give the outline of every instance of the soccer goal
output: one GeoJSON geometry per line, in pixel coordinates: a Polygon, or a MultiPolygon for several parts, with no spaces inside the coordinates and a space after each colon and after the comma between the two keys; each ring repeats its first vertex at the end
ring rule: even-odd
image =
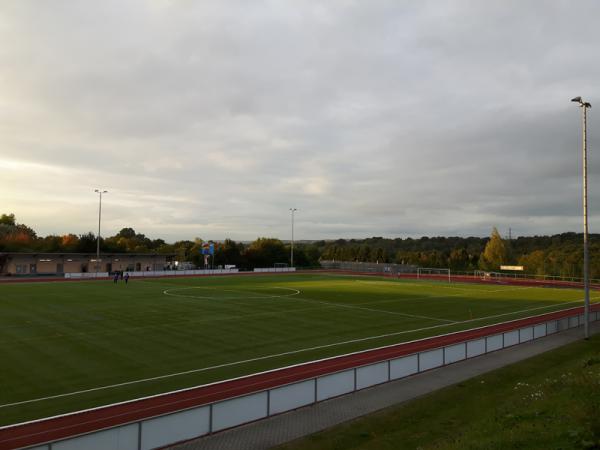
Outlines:
{"type": "Polygon", "coordinates": [[[420,279],[421,277],[434,278],[447,278],[448,282],[451,282],[451,272],[449,268],[444,269],[440,268],[417,268],[417,278],[420,279]]]}

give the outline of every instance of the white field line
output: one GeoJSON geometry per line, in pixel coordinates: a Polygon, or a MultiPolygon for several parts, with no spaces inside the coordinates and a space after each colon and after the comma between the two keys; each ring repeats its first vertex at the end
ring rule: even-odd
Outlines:
{"type": "Polygon", "coordinates": [[[456,321],[428,316],[416,315],[410,314],[372,308],[368,308],[354,305],[350,305],[340,304],[335,303],[300,297],[293,300],[296,301],[302,301],[325,305],[340,308],[362,310],[366,311],[386,314],[391,315],[396,315],[405,317],[416,318],[445,322],[450,323],[459,323],[456,321]]]}
{"type": "MultiPolygon", "coordinates": [[[[190,324],[209,323],[221,321],[240,320],[263,316],[274,316],[292,314],[296,312],[312,311],[319,308],[304,308],[284,311],[278,310],[270,310],[259,313],[234,315],[228,317],[214,318],[193,321],[183,320],[171,321],[159,324],[133,327],[127,329],[133,331],[139,330],[155,328],[167,327],[179,324],[190,324]]],[[[108,335],[118,333],[112,330],[100,330],[93,332],[80,332],[72,334],[62,335],[52,335],[40,336],[29,338],[23,338],[15,340],[1,340],[0,344],[28,342],[37,340],[58,339],[66,337],[101,335],[108,335]]],[[[401,301],[421,301],[455,297],[459,297],[463,294],[448,294],[450,295],[437,296],[401,298],[382,300],[373,300],[356,305],[363,305],[389,303],[401,301]]],[[[411,315],[407,313],[397,313],[384,310],[376,310],[372,309],[373,312],[385,312],[390,314],[401,315],[408,317],[459,323],[459,321],[454,321],[426,316],[411,315]]],[[[297,300],[304,300],[328,305],[333,308],[338,307],[347,308],[351,307],[356,308],[356,306],[348,306],[339,304],[304,298],[296,299],[297,300]]],[[[243,306],[247,306],[247,303],[228,300],[228,304],[234,304],[243,306]]],[[[195,299],[203,299],[199,297],[180,295],[171,295],[185,299],[187,297],[195,299]]],[[[150,284],[156,284],[146,280],[137,280],[135,281],[150,284]]],[[[292,294],[287,296],[275,297],[264,297],[265,299],[272,298],[283,298],[297,294],[292,294]]],[[[212,289],[216,290],[219,288],[206,287],[206,289],[212,289]]],[[[550,307],[554,305],[547,305],[544,307],[550,307]]],[[[168,286],[180,286],[171,284],[168,286]]],[[[243,300],[240,297],[235,299],[243,300]]],[[[490,291],[480,291],[483,292],[492,292],[490,291]]],[[[186,287],[190,289],[195,287],[186,287]]],[[[368,310],[368,308],[359,308],[364,309],[368,310]]],[[[524,287],[528,289],[531,287],[524,287]]]]}
{"type": "MultiPolygon", "coordinates": [[[[206,319],[192,320],[177,320],[150,325],[138,326],[133,326],[127,327],[127,331],[134,331],[157,328],[169,327],[177,325],[195,325],[199,324],[221,322],[266,316],[277,316],[325,309],[318,307],[301,308],[291,309],[283,311],[279,310],[273,311],[273,310],[256,313],[236,315],[232,315],[227,317],[219,317],[206,319]]],[[[59,339],[67,337],[88,336],[105,336],[123,333],[119,330],[99,330],[90,332],[79,332],[63,335],[49,335],[32,337],[13,340],[4,340],[0,341],[0,345],[9,344],[16,344],[20,343],[40,340],[59,339]]]]}
{"type": "Polygon", "coordinates": [[[295,296],[301,293],[299,290],[290,288],[280,287],[271,287],[267,289],[278,289],[292,291],[292,294],[272,295],[262,295],[256,292],[250,291],[242,291],[227,289],[223,289],[199,287],[185,287],[181,288],[164,289],[163,294],[168,296],[189,298],[205,300],[235,300],[256,299],[260,299],[279,298],[295,296]],[[211,289],[226,292],[235,292],[245,294],[250,293],[259,295],[260,296],[248,297],[231,297],[209,296],[199,296],[180,294],[172,293],[172,291],[186,290],[190,290],[193,289],[211,289]]]}
{"type": "Polygon", "coordinates": [[[416,332],[446,327],[453,325],[470,323],[490,319],[548,308],[555,306],[561,306],[574,303],[579,303],[583,300],[578,300],[558,304],[532,308],[462,321],[451,324],[443,324],[396,332],[344,341],[316,346],[274,354],[243,360],[195,369],[169,374],[135,380],[66,393],[32,399],[0,405],[0,409],[65,397],[130,385],[171,378],[184,375],[203,372],[211,370],[264,360],[321,349],[379,339],[416,332]]]}
{"type": "MultiPolygon", "coordinates": [[[[323,309],[319,307],[301,308],[286,310],[272,310],[259,313],[243,314],[233,315],[226,317],[221,317],[197,320],[179,320],[144,326],[128,327],[128,331],[135,331],[156,328],[168,327],[180,324],[193,324],[223,322],[234,320],[241,320],[264,316],[280,316],[302,312],[318,310],[323,309]]],[[[324,305],[330,308],[347,308],[356,309],[402,316],[410,318],[419,318],[450,323],[458,323],[457,321],[418,315],[366,308],[356,306],[338,304],[311,299],[304,298],[294,299],[301,300],[312,303],[324,305]]],[[[99,330],[90,332],[80,332],[63,335],[50,335],[12,340],[0,340],[0,345],[11,343],[11,344],[41,340],[69,338],[79,336],[105,336],[113,334],[119,334],[121,331],[111,330],[99,330]]],[[[409,300],[420,300],[425,298],[423,297],[406,299],[396,299],[366,302],[358,305],[386,303],[409,300]]],[[[453,295],[430,297],[424,297],[427,299],[434,299],[445,298],[455,296],[460,296],[460,294],[451,294],[453,295]]],[[[178,297],[186,298],[186,297],[203,299],[204,298],[182,295],[178,295],[178,297]]],[[[244,303],[227,301],[231,304],[248,305],[244,303]]],[[[267,297],[270,298],[286,298],[296,294],[277,297],[267,297]]]]}
{"type": "MultiPolygon", "coordinates": [[[[372,308],[368,308],[354,305],[347,305],[329,302],[306,298],[299,298],[294,301],[302,301],[325,305],[333,307],[362,310],[372,312],[413,318],[417,318],[452,323],[457,323],[456,321],[428,316],[410,314],[372,308]]],[[[239,300],[244,300],[243,298],[235,297],[212,297],[196,296],[181,294],[174,294],[169,291],[196,289],[196,287],[183,287],[185,288],[163,290],[163,294],[178,297],[217,300],[226,300],[230,299],[239,300]]],[[[291,294],[285,295],[272,295],[257,297],[245,297],[251,299],[265,299],[291,297],[299,294],[302,292],[296,289],[281,287],[273,287],[273,289],[281,289],[295,291],[291,294]]],[[[223,289],[223,291],[245,293],[244,291],[230,290],[223,289]]],[[[461,294],[454,294],[454,296],[458,296],[461,294]]],[[[208,288],[212,290],[217,288],[208,288]]],[[[362,303],[366,305],[371,303],[362,303]]],[[[437,298],[435,297],[426,297],[429,298],[437,298]]],[[[371,302],[375,303],[379,302],[371,302]]]]}
{"type": "MultiPolygon", "coordinates": [[[[442,284],[441,285],[436,283],[434,288],[458,290],[467,292],[490,293],[496,293],[521,290],[532,289],[536,288],[541,289],[543,288],[539,286],[522,286],[497,289],[481,289],[462,287],[451,286],[442,284]]],[[[431,288],[431,285],[428,285],[426,281],[422,283],[412,283],[408,282],[395,283],[392,281],[376,281],[354,280],[360,284],[378,285],[381,287],[394,287],[413,286],[423,288],[431,288]]],[[[556,287],[551,289],[557,289],[556,287]]]]}
{"type": "MultiPolygon", "coordinates": [[[[312,299],[304,298],[299,298],[294,301],[302,301],[325,305],[333,307],[362,310],[372,312],[413,318],[417,318],[452,323],[456,323],[456,321],[428,316],[416,315],[372,308],[340,304],[312,299]]],[[[212,300],[244,300],[244,298],[236,297],[210,297],[179,294],[172,293],[172,291],[196,289],[203,289],[203,287],[184,287],[177,289],[168,289],[163,291],[163,294],[170,296],[179,297],[212,300]]],[[[293,291],[293,293],[285,295],[269,295],[253,297],[245,297],[248,299],[263,299],[292,297],[301,293],[301,291],[296,289],[281,287],[274,287],[271,289],[280,289],[293,291]]],[[[221,291],[243,293],[250,292],[255,294],[259,294],[251,291],[241,291],[224,289],[221,291]]],[[[207,288],[210,289],[217,289],[215,288],[207,288]]]]}

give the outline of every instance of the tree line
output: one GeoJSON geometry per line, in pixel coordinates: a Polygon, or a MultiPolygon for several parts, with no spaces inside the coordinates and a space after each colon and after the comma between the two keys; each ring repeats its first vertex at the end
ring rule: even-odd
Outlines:
{"type": "MultiPolygon", "coordinates": [[[[494,227],[490,237],[452,237],[390,238],[376,237],[361,239],[322,240],[309,243],[296,243],[294,249],[294,265],[301,267],[317,267],[320,260],[327,260],[411,264],[424,267],[449,268],[456,271],[489,270],[498,270],[501,265],[523,265],[526,273],[554,275],[569,277],[582,277],[583,270],[582,234],[570,232],[548,236],[534,236],[503,239],[494,227]]],[[[0,219],[0,252],[69,252],[92,253],[96,251],[96,237],[94,233],[39,236],[27,225],[17,223],[14,214],[1,214],[0,219]]],[[[116,235],[100,239],[101,251],[113,253],[147,253],[174,254],[177,260],[190,262],[201,267],[205,261],[200,252],[205,241],[199,238],[168,243],[161,239],[151,239],[131,228],[123,228],[116,235]]],[[[230,239],[215,244],[214,265],[233,264],[240,268],[271,267],[276,263],[290,262],[290,245],[278,239],[262,237],[250,243],[237,242],[230,239]]],[[[593,278],[600,278],[600,235],[592,234],[590,238],[590,273],[593,278]]]]}
{"type": "MultiPolygon", "coordinates": [[[[494,227],[490,237],[432,237],[387,239],[380,237],[347,240],[341,239],[325,244],[321,250],[321,258],[327,260],[411,264],[422,267],[447,268],[457,271],[487,270],[492,271],[499,270],[501,265],[522,265],[526,274],[553,275],[567,277],[583,277],[583,260],[582,233],[567,232],[550,236],[524,236],[513,239],[503,239],[494,227]]],[[[590,273],[593,278],[600,278],[600,234],[590,234],[590,273]]]]}
{"type": "MultiPolygon", "coordinates": [[[[39,236],[31,227],[17,222],[14,214],[1,214],[0,219],[0,252],[81,253],[96,253],[97,236],[92,232],[77,235],[73,234],[39,236]]],[[[141,233],[137,233],[133,228],[123,228],[113,236],[100,238],[100,249],[102,253],[145,253],[174,254],[177,261],[190,262],[199,267],[204,266],[204,257],[201,250],[205,241],[199,238],[168,243],[161,239],[151,239],[141,233]]],[[[209,262],[215,266],[231,264],[242,269],[251,269],[257,267],[271,267],[276,263],[290,263],[290,245],[274,238],[259,238],[250,243],[236,242],[230,239],[215,243],[214,261],[209,262]]],[[[295,244],[294,249],[294,265],[301,267],[316,267],[319,263],[319,250],[312,244],[295,244]]]]}

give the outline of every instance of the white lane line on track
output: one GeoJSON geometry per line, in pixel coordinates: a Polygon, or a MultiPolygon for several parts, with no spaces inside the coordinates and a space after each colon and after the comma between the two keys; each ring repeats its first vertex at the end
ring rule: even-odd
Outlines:
{"type": "Polygon", "coordinates": [[[71,396],[119,387],[171,378],[184,375],[203,372],[211,370],[254,362],[316,350],[327,348],[379,339],[411,333],[436,329],[453,325],[469,323],[511,315],[575,303],[579,303],[583,300],[578,300],[558,304],[526,309],[517,311],[461,321],[454,324],[443,324],[396,332],[344,341],[274,354],[238,361],[211,366],[174,373],[109,385],[50,396],[10,403],[0,405],[0,409],[5,408],[71,396]]]}

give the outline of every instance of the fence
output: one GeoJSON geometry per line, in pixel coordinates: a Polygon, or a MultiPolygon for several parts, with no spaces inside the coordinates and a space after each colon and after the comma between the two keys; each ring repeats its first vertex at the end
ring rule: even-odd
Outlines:
{"type": "MultiPolygon", "coordinates": [[[[518,272],[500,272],[476,270],[465,271],[457,270],[452,270],[448,268],[428,268],[427,270],[442,270],[451,272],[452,277],[466,277],[489,280],[525,280],[566,282],[574,284],[583,284],[583,278],[570,276],[568,277],[540,274],[533,274],[518,272]]],[[[420,270],[426,270],[414,265],[409,265],[386,263],[354,262],[343,261],[324,260],[320,262],[322,268],[327,269],[340,270],[364,273],[403,274],[417,274],[420,270]]],[[[600,279],[590,279],[590,284],[600,285],[600,279]]]]}
{"type": "MultiPolygon", "coordinates": [[[[230,380],[28,423],[0,428],[0,450],[23,448],[34,450],[148,450],[215,432],[386,382],[391,381],[526,342],[582,325],[582,307],[552,313],[350,354],[297,365],[230,380]]],[[[600,319],[600,305],[594,305],[590,318],[595,321],[600,319]]]]}
{"type": "Polygon", "coordinates": [[[418,267],[414,265],[383,263],[353,262],[328,260],[320,261],[321,267],[325,269],[333,269],[356,272],[371,273],[393,274],[406,273],[416,273],[418,267]]]}

